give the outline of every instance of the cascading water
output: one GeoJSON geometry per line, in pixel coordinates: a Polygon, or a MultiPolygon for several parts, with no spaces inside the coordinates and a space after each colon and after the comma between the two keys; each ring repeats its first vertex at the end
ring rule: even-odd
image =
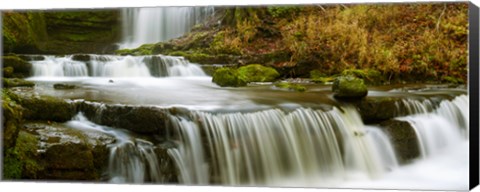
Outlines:
{"type": "Polygon", "coordinates": [[[210,16],[213,14],[213,7],[158,7],[154,8],[127,8],[122,11],[123,23],[123,40],[119,48],[134,48],[144,44],[161,42],[178,37],[190,31],[194,25],[206,20],[210,16]]]}
{"type": "Polygon", "coordinates": [[[205,76],[204,72],[198,65],[190,63],[182,57],[165,56],[161,55],[147,56],[124,56],[102,55],[89,55],[89,61],[80,61],[74,60],[72,55],[64,57],[46,56],[45,55],[43,60],[31,61],[33,68],[33,76],[36,77],[92,77],[157,77],[180,76],[205,76]]]}
{"type": "Polygon", "coordinates": [[[82,114],[77,114],[71,121],[67,122],[67,126],[81,130],[98,131],[112,136],[116,138],[116,142],[109,146],[110,150],[108,173],[109,181],[113,183],[135,183],[156,182],[162,182],[163,180],[159,166],[159,161],[154,151],[154,145],[147,141],[129,136],[127,132],[121,130],[95,124],[87,120],[82,114]]]}
{"type": "MultiPolygon", "coordinates": [[[[428,102],[416,103],[418,111],[411,115],[396,118],[400,120],[409,122],[415,130],[421,146],[421,157],[409,164],[399,166],[391,140],[378,125],[364,125],[357,111],[352,107],[344,106],[327,111],[300,107],[292,109],[270,109],[253,112],[223,112],[190,111],[180,114],[173,114],[165,110],[170,142],[176,143],[174,148],[168,148],[167,152],[178,170],[178,182],[185,184],[215,184],[238,185],[351,187],[406,188],[413,185],[415,189],[432,188],[431,184],[424,184],[425,177],[439,177],[438,173],[433,175],[418,170],[417,165],[430,166],[428,170],[436,170],[440,167],[453,175],[463,175],[462,168],[458,169],[455,162],[452,170],[448,166],[457,160],[445,155],[445,150],[452,149],[460,152],[456,147],[463,147],[468,138],[460,133],[468,129],[468,109],[468,95],[462,95],[450,100],[445,100],[435,106],[428,102]],[[447,167],[441,166],[447,162],[447,167]],[[422,178],[417,183],[416,178],[422,178]]],[[[93,124],[79,114],[75,119],[67,123],[70,127],[100,131],[115,137],[118,141],[110,146],[110,156],[108,172],[110,182],[123,183],[164,182],[161,169],[162,161],[154,151],[155,145],[147,141],[134,138],[125,132],[108,127],[93,124]]],[[[464,179],[455,179],[453,183],[446,183],[439,189],[458,189],[464,179]]],[[[462,162],[465,154],[458,154],[462,162]]],[[[450,178],[446,175],[438,179],[450,178]]]]}
{"type": "Polygon", "coordinates": [[[437,109],[436,109],[431,113],[420,113],[420,114],[397,118],[397,119],[409,122],[415,130],[420,146],[422,157],[427,157],[437,153],[443,149],[456,143],[460,143],[462,139],[468,139],[468,126],[469,124],[468,119],[469,115],[468,108],[468,96],[462,94],[451,101],[442,101],[437,109]]]}
{"type": "Polygon", "coordinates": [[[294,111],[287,113],[279,109],[275,109],[251,113],[214,114],[203,112],[192,112],[189,119],[182,117],[172,116],[171,121],[180,138],[180,144],[178,149],[170,149],[169,153],[173,156],[180,171],[181,179],[187,183],[206,184],[211,177],[210,182],[235,185],[242,184],[248,184],[279,185],[284,178],[292,177],[303,180],[314,177],[324,180],[341,181],[353,173],[360,173],[372,178],[378,177],[389,167],[397,166],[395,156],[391,156],[393,150],[387,139],[375,140],[374,137],[386,138],[382,132],[374,127],[365,128],[358,114],[352,108],[345,108],[343,112],[335,108],[329,112],[304,108],[299,108],[294,111]],[[387,157],[381,155],[382,150],[387,150],[387,157]],[[383,145],[383,149],[376,148],[375,145],[383,145]]]}

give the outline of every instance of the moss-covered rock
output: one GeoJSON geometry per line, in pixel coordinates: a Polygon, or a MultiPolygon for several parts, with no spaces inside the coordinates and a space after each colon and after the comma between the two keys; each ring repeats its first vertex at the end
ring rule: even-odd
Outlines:
{"type": "Polygon", "coordinates": [[[286,89],[291,91],[304,92],[306,91],[306,87],[298,84],[285,82],[279,82],[281,83],[276,83],[275,86],[276,87],[283,89],[286,89]]]}
{"type": "Polygon", "coordinates": [[[218,69],[217,69],[214,73],[212,77],[212,82],[213,82],[222,87],[237,87],[246,86],[248,82],[241,76],[237,69],[226,67],[218,69]]]}
{"type": "Polygon", "coordinates": [[[2,56],[2,62],[4,69],[4,74],[6,74],[5,71],[6,68],[12,68],[11,70],[11,74],[3,77],[17,77],[21,78],[30,76],[31,74],[32,65],[28,62],[15,55],[11,55],[9,56],[2,56]]]}
{"type": "Polygon", "coordinates": [[[335,79],[335,80],[332,87],[332,90],[336,98],[360,98],[364,97],[368,94],[368,90],[366,85],[365,85],[363,80],[355,77],[353,76],[340,76],[335,79]]]}
{"type": "Polygon", "coordinates": [[[23,79],[15,78],[2,78],[3,85],[5,88],[16,87],[31,87],[35,86],[35,83],[23,79]]]}
{"type": "Polygon", "coordinates": [[[381,126],[390,137],[395,151],[396,151],[399,162],[403,164],[407,163],[420,156],[420,150],[418,140],[415,131],[412,126],[408,122],[397,120],[388,120],[380,124],[381,126]]]}
{"type": "Polygon", "coordinates": [[[51,121],[64,122],[70,120],[76,113],[76,108],[74,103],[68,102],[64,100],[49,96],[39,96],[32,93],[20,93],[16,92],[12,98],[14,100],[19,104],[25,108],[24,117],[28,120],[44,120],[51,121]]]}
{"type": "Polygon", "coordinates": [[[238,69],[238,74],[248,82],[270,82],[274,81],[278,78],[280,74],[273,68],[264,66],[259,64],[252,64],[244,66],[243,66],[238,69]]]}
{"type": "Polygon", "coordinates": [[[372,69],[347,69],[349,70],[345,70],[340,74],[343,76],[353,76],[358,78],[363,79],[366,84],[376,85],[381,84],[385,81],[382,75],[379,71],[372,69]]]}
{"type": "Polygon", "coordinates": [[[22,125],[23,121],[23,108],[16,102],[10,97],[10,92],[4,89],[2,91],[2,120],[3,124],[2,128],[3,142],[3,150],[9,149],[15,146],[18,134],[22,125]]]}

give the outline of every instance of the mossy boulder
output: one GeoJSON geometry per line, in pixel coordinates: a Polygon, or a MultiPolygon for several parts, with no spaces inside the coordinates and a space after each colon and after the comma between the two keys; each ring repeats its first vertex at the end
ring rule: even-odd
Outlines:
{"type": "Polygon", "coordinates": [[[63,90],[73,89],[77,88],[77,86],[70,84],[66,84],[58,83],[53,85],[54,89],[63,90]]]}
{"type": "Polygon", "coordinates": [[[5,88],[18,87],[31,87],[35,86],[35,83],[23,79],[15,78],[2,78],[3,85],[5,88]]]}
{"type": "Polygon", "coordinates": [[[5,76],[3,77],[17,77],[21,78],[30,76],[31,74],[32,65],[28,62],[15,55],[12,55],[8,56],[2,56],[3,71],[5,76]],[[9,71],[11,71],[11,73],[5,73],[9,71]]]}
{"type": "Polygon", "coordinates": [[[396,151],[398,159],[400,164],[405,164],[420,156],[420,149],[418,141],[417,136],[414,129],[411,124],[405,121],[395,120],[389,120],[381,123],[380,125],[387,134],[391,139],[395,151],[396,151]]]}
{"type": "Polygon", "coordinates": [[[246,80],[248,82],[271,82],[276,80],[280,75],[274,68],[268,67],[258,64],[252,64],[244,66],[243,66],[237,69],[240,76],[246,80]]]}
{"type": "Polygon", "coordinates": [[[212,77],[212,82],[213,82],[222,87],[237,87],[246,86],[248,82],[241,76],[237,69],[226,67],[218,69],[214,72],[214,73],[212,77]]]}
{"type": "Polygon", "coordinates": [[[332,90],[336,98],[352,99],[365,97],[368,93],[368,91],[367,87],[362,79],[357,78],[353,76],[340,76],[335,79],[335,80],[332,87],[332,90]]]}
{"type": "Polygon", "coordinates": [[[64,122],[72,119],[72,118],[76,113],[76,108],[74,103],[65,101],[65,100],[49,96],[39,96],[32,92],[16,92],[12,99],[25,108],[24,117],[28,120],[42,120],[51,121],[64,122]]]}

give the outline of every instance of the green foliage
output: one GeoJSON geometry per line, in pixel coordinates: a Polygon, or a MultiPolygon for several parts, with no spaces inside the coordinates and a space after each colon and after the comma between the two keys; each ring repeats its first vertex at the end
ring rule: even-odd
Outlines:
{"type": "Polygon", "coordinates": [[[225,87],[236,87],[245,86],[247,85],[247,81],[241,77],[237,69],[225,67],[223,68],[217,69],[214,73],[212,77],[212,82],[213,82],[220,86],[225,87]]]}
{"type": "Polygon", "coordinates": [[[294,6],[269,6],[268,8],[267,6],[268,13],[274,17],[278,18],[281,17],[293,16],[294,14],[300,10],[300,7],[294,6]]]}
{"type": "Polygon", "coordinates": [[[13,149],[9,149],[4,151],[3,166],[3,179],[8,180],[20,179],[22,175],[22,168],[23,164],[20,160],[18,156],[18,152],[13,149]]]}
{"type": "Polygon", "coordinates": [[[271,82],[277,79],[280,75],[274,68],[268,67],[263,66],[259,64],[251,64],[249,65],[240,67],[238,70],[240,76],[248,82],[271,82]]]}

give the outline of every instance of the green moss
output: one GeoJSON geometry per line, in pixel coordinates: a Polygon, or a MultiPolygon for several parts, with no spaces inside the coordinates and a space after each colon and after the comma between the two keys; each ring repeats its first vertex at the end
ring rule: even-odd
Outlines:
{"type": "Polygon", "coordinates": [[[3,77],[11,78],[12,77],[14,72],[14,68],[9,66],[10,67],[4,67],[3,70],[3,77]]]}
{"type": "Polygon", "coordinates": [[[116,49],[115,54],[120,55],[131,55],[135,56],[144,55],[152,55],[152,50],[155,45],[153,44],[145,44],[137,48],[133,49],[125,49],[117,50],[116,49]]]}
{"type": "Polygon", "coordinates": [[[33,179],[37,178],[37,173],[44,169],[42,164],[38,160],[37,153],[39,141],[38,142],[38,137],[28,132],[20,131],[17,141],[16,149],[18,153],[19,160],[23,163],[22,168],[22,178],[26,178],[33,179]]]}
{"type": "Polygon", "coordinates": [[[3,84],[3,86],[7,88],[14,87],[32,87],[36,85],[33,82],[22,79],[14,78],[2,78],[3,84]]]}
{"type": "Polygon", "coordinates": [[[247,85],[247,81],[241,77],[239,73],[236,69],[225,67],[223,68],[217,69],[214,73],[212,78],[212,82],[213,82],[220,86],[225,87],[236,87],[245,86],[247,85]]]}
{"type": "Polygon", "coordinates": [[[9,91],[2,89],[2,105],[3,127],[3,145],[4,149],[8,149],[14,147],[18,133],[21,127],[23,120],[23,109],[10,95],[9,91]]]}
{"type": "Polygon", "coordinates": [[[263,66],[259,64],[250,64],[250,65],[239,67],[238,71],[242,78],[243,78],[248,82],[271,82],[276,80],[280,75],[274,68],[268,67],[263,66]]]}
{"type": "Polygon", "coordinates": [[[284,82],[279,82],[281,83],[276,83],[275,86],[276,87],[289,90],[291,91],[304,92],[307,90],[306,87],[299,84],[284,82]]]}
{"type": "Polygon", "coordinates": [[[22,95],[12,94],[11,98],[14,100],[26,109],[24,113],[25,119],[30,120],[42,120],[51,121],[64,122],[70,120],[75,114],[75,105],[64,100],[49,96],[22,95]]]}
{"type": "Polygon", "coordinates": [[[3,167],[3,179],[8,180],[20,179],[22,175],[22,171],[23,163],[21,162],[17,152],[13,149],[7,149],[9,150],[4,150],[3,167]]]}
{"type": "Polygon", "coordinates": [[[32,65],[28,62],[15,55],[11,55],[7,56],[2,56],[2,63],[4,68],[9,67],[13,68],[13,72],[11,75],[11,77],[19,77],[21,78],[30,76],[31,72],[32,65]]]}
{"type": "Polygon", "coordinates": [[[334,96],[338,98],[357,98],[364,97],[368,94],[368,90],[366,85],[365,85],[363,80],[355,77],[353,76],[341,76],[336,78],[332,87],[332,91],[334,92],[334,96]]]}
{"type": "Polygon", "coordinates": [[[353,76],[364,80],[365,83],[370,84],[380,84],[384,82],[384,79],[382,75],[379,71],[372,69],[346,69],[348,70],[344,70],[341,74],[343,76],[353,76]]]}

